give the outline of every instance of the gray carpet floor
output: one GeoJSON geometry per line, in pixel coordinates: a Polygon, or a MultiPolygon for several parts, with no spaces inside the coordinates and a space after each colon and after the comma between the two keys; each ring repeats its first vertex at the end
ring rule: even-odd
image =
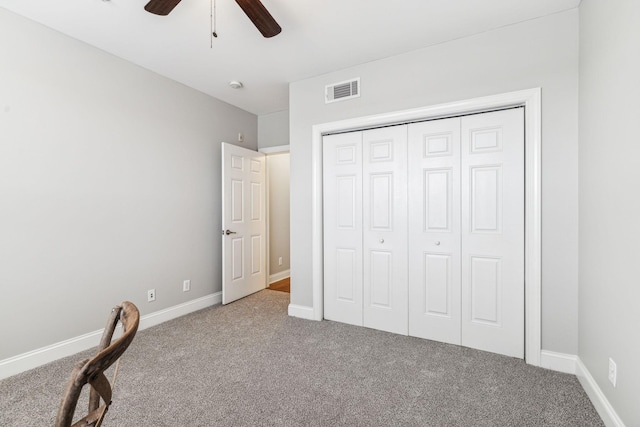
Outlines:
{"type": "MultiPolygon", "coordinates": [[[[139,332],[121,363],[112,406],[103,426],[423,426],[599,426],[603,424],[575,376],[529,366],[520,360],[461,347],[326,321],[316,322],[287,317],[288,293],[266,290],[229,305],[212,307],[139,332]]],[[[0,426],[52,426],[66,380],[76,361],[94,354],[87,351],[0,381],[0,426]]]]}

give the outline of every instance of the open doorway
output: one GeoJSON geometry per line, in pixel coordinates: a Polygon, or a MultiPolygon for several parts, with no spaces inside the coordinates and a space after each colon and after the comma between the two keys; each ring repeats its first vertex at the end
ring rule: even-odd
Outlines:
{"type": "Polygon", "coordinates": [[[289,146],[282,146],[259,150],[266,154],[267,204],[267,288],[273,290],[285,292],[290,292],[290,222],[289,209],[290,203],[289,189],[290,183],[289,179],[290,163],[289,146]]]}

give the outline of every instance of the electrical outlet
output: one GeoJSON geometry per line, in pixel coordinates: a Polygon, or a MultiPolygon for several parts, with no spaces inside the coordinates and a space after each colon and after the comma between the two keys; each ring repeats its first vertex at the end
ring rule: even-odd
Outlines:
{"type": "Polygon", "coordinates": [[[148,302],[152,302],[156,300],[156,290],[154,289],[149,289],[147,293],[147,298],[148,302]]]}
{"type": "Polygon", "coordinates": [[[609,358],[609,362],[608,377],[609,380],[612,384],[614,388],[616,387],[617,373],[617,368],[616,364],[613,360],[613,359],[609,358]]]}
{"type": "Polygon", "coordinates": [[[183,292],[187,292],[190,291],[190,280],[184,280],[183,283],[183,292]]]}
{"type": "Polygon", "coordinates": [[[282,265],[283,263],[283,259],[284,258],[280,257],[278,259],[278,265],[282,265]]]}

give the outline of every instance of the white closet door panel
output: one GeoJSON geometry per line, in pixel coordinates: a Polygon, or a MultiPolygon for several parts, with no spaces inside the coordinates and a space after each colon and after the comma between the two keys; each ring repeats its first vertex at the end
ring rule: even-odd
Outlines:
{"type": "Polygon", "coordinates": [[[323,137],[323,141],[324,253],[324,317],[328,319],[363,326],[363,303],[362,214],[362,132],[355,132],[323,137]]]}
{"type": "Polygon", "coordinates": [[[524,358],[524,113],[522,108],[462,117],[462,281],[462,345],[519,358],[524,358]]]}
{"type": "Polygon", "coordinates": [[[461,311],[460,218],[460,118],[452,118],[409,125],[408,133],[409,207],[409,231],[408,235],[409,255],[409,335],[460,345],[461,341],[460,324],[461,311]]]}
{"type": "Polygon", "coordinates": [[[363,131],[363,192],[362,196],[363,216],[363,257],[364,303],[363,310],[364,326],[401,334],[408,335],[407,236],[407,126],[395,126],[386,128],[363,131]]]}

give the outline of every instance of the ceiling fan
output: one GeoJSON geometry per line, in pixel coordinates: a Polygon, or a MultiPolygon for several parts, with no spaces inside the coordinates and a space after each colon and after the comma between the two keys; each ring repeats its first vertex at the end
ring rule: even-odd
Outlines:
{"type": "MultiPolygon", "coordinates": [[[[281,32],[281,28],[269,12],[259,0],[236,0],[237,3],[265,38],[273,37],[281,32]]],[[[151,0],[145,5],[145,10],[151,13],[159,15],[168,15],[177,5],[182,0],[151,0]]]]}

